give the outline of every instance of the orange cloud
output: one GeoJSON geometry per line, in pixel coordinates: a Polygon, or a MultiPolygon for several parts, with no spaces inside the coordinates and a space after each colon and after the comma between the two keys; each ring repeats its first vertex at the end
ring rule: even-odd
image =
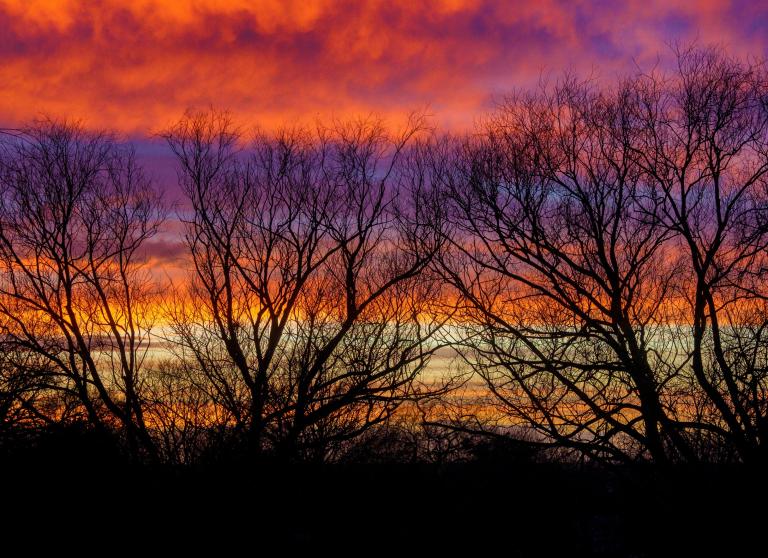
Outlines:
{"type": "Polygon", "coordinates": [[[393,118],[407,110],[429,106],[439,121],[450,127],[465,126],[489,106],[491,98],[513,87],[531,85],[542,71],[589,70],[596,66],[605,74],[630,68],[633,59],[646,63],[665,50],[664,42],[675,39],[722,42],[737,53],[765,54],[768,10],[754,3],[717,0],[696,3],[649,0],[622,3],[549,0],[534,2],[497,2],[490,0],[397,1],[203,0],[70,1],[0,0],[0,84],[0,125],[11,126],[43,114],[81,118],[89,124],[142,135],[167,125],[189,107],[213,105],[229,108],[242,119],[270,127],[282,121],[374,111],[393,118]]]}

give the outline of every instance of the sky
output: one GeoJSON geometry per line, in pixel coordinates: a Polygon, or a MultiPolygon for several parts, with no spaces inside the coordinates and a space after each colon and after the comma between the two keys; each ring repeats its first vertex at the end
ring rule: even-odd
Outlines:
{"type": "MultiPolygon", "coordinates": [[[[534,87],[540,78],[571,71],[608,80],[637,68],[669,63],[670,42],[719,44],[736,56],[768,57],[768,1],[596,0],[539,0],[530,2],[481,0],[199,0],[0,0],[0,128],[17,127],[44,116],[82,121],[87,127],[112,130],[134,143],[143,163],[172,201],[179,201],[173,158],[156,134],[180,118],[187,109],[227,108],[242,124],[269,129],[280,125],[375,114],[394,123],[413,110],[427,111],[439,130],[466,130],[510,90],[534,87]]],[[[162,261],[182,252],[177,221],[171,220],[164,236],[154,241],[151,251],[162,261]]]]}
{"type": "Polygon", "coordinates": [[[15,126],[45,115],[80,119],[89,126],[112,129],[132,138],[147,138],[180,117],[186,109],[212,106],[229,109],[241,120],[268,128],[291,122],[374,113],[394,120],[411,110],[429,110],[438,125],[449,129],[466,128],[508,90],[533,86],[540,77],[569,70],[609,77],[631,70],[634,65],[649,66],[668,51],[669,41],[719,43],[733,54],[763,56],[768,52],[768,2],[712,0],[698,2],[667,0],[540,0],[529,2],[477,0],[317,0],[135,0],[131,2],[112,0],[0,0],[0,126],[15,126]]]}

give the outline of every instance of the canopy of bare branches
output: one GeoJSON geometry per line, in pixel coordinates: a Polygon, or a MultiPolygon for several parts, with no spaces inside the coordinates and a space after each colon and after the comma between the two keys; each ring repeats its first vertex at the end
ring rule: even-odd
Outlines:
{"type": "Polygon", "coordinates": [[[397,130],[374,118],[266,132],[245,131],[224,111],[190,112],[158,137],[174,154],[183,201],[173,213],[128,146],[113,136],[59,120],[42,121],[0,137],[0,435],[75,422],[117,436],[128,454],[138,460],[190,463],[227,448],[280,459],[326,461],[376,451],[408,458],[450,459],[466,456],[466,448],[490,436],[557,458],[610,462],[765,462],[768,452],[768,79],[762,63],[734,59],[719,49],[676,50],[674,70],[643,72],[607,83],[570,76],[508,97],[468,135],[440,135],[418,114],[397,130]],[[187,273],[185,279],[161,284],[148,268],[147,246],[170,220],[182,225],[187,273]]]}

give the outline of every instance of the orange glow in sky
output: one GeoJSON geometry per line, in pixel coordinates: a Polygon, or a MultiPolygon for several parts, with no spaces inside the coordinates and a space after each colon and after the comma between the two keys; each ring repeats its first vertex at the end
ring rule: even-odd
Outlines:
{"type": "Polygon", "coordinates": [[[489,0],[370,1],[318,0],[151,0],[82,2],[75,0],[0,0],[0,126],[12,126],[42,115],[75,117],[94,127],[108,127],[136,137],[151,134],[178,118],[187,108],[213,105],[230,109],[239,118],[268,127],[288,121],[374,112],[386,117],[426,107],[444,127],[465,127],[492,105],[493,99],[513,88],[531,86],[542,73],[559,73],[568,69],[610,77],[637,64],[651,64],[671,40],[721,43],[736,55],[766,55],[768,6],[761,2],[714,0],[696,2],[667,0],[498,2],[489,0]]]}

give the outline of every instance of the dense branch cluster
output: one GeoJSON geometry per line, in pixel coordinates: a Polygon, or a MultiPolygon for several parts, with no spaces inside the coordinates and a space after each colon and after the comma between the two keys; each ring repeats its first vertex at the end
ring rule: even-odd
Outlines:
{"type": "Polygon", "coordinates": [[[768,80],[762,64],[737,60],[714,48],[678,51],[674,71],[642,73],[606,85],[571,77],[507,97],[470,135],[440,135],[415,116],[397,133],[373,118],[248,135],[224,112],[190,113],[161,135],[176,158],[183,203],[173,217],[131,150],[109,135],[50,120],[4,136],[0,153],[0,436],[75,422],[116,434],[134,458],[188,463],[229,448],[292,460],[338,460],[366,443],[400,452],[405,438],[415,438],[409,455],[445,455],[487,435],[561,456],[609,462],[765,461],[768,453],[768,80]],[[163,222],[176,221],[184,231],[188,278],[161,287],[147,260],[148,241],[163,231],[163,222]]]}

